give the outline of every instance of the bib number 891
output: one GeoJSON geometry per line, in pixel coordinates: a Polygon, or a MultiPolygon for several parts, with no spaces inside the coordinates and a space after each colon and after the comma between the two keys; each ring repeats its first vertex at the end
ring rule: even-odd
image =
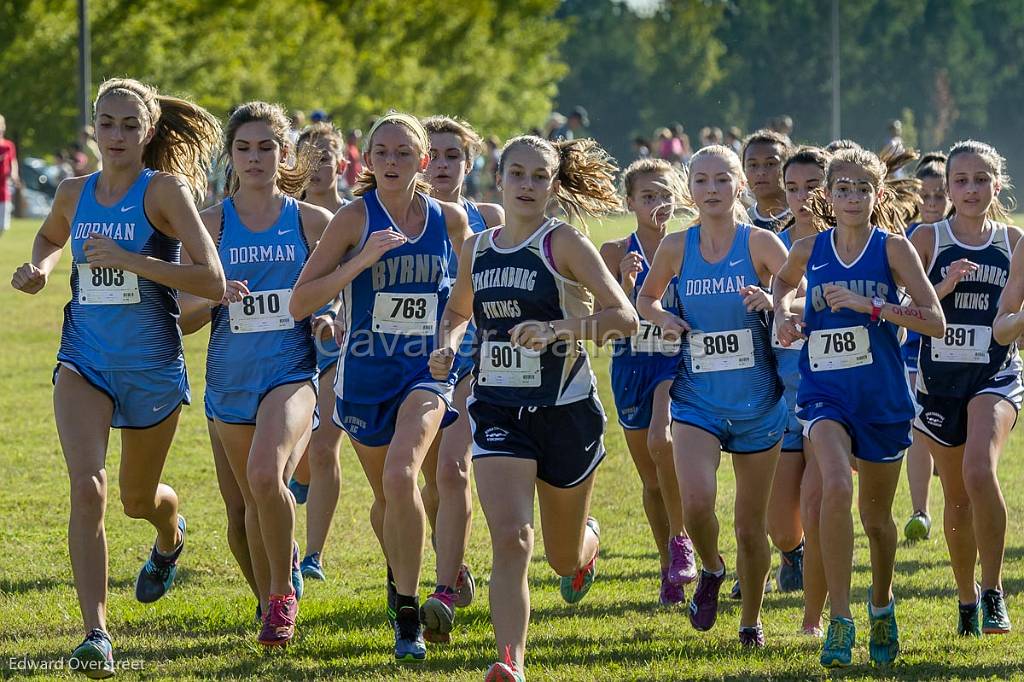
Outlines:
{"type": "Polygon", "coordinates": [[[957,327],[947,327],[944,339],[945,345],[950,346],[962,347],[966,346],[975,347],[975,330],[959,326],[957,327]]]}
{"type": "Polygon", "coordinates": [[[100,287],[123,286],[125,283],[124,270],[106,267],[95,267],[91,269],[91,279],[93,287],[100,287]]]}

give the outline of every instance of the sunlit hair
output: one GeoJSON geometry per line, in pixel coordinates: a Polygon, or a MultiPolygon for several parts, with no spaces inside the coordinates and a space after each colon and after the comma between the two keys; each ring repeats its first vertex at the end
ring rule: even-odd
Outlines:
{"type": "Polygon", "coordinates": [[[919,159],[914,172],[914,176],[921,180],[927,178],[936,177],[942,179],[945,185],[946,177],[946,168],[947,158],[945,154],[941,152],[931,152],[924,155],[919,159]]]}
{"type": "Polygon", "coordinates": [[[483,150],[483,143],[480,137],[468,122],[456,117],[441,115],[436,115],[422,119],[422,124],[428,135],[435,134],[454,134],[461,142],[466,162],[472,162],[483,150]]]}
{"type": "Polygon", "coordinates": [[[685,212],[691,215],[696,215],[696,207],[692,199],[684,172],[674,165],[663,159],[647,157],[635,161],[628,166],[623,173],[623,187],[624,193],[627,198],[632,196],[637,180],[643,176],[653,174],[662,175],[665,179],[664,189],[671,194],[674,208],[685,212]]]}
{"type": "Polygon", "coordinates": [[[306,144],[314,144],[320,140],[326,140],[330,148],[334,151],[340,151],[344,146],[344,140],[341,132],[335,128],[331,122],[321,121],[312,124],[303,129],[297,140],[296,147],[300,149],[306,144]]]}
{"type": "Polygon", "coordinates": [[[919,152],[914,149],[905,147],[901,144],[888,145],[878,154],[879,158],[887,167],[887,177],[892,178],[896,177],[906,167],[911,163],[919,158],[919,152]]]}
{"type": "Polygon", "coordinates": [[[783,163],[787,159],[792,150],[791,144],[787,137],[776,131],[769,129],[760,129],[750,134],[743,140],[740,157],[744,162],[749,148],[752,144],[758,144],[777,145],[780,149],[783,163]]]}
{"type": "MultiPolygon", "coordinates": [[[[706,157],[716,157],[725,161],[738,187],[743,187],[746,181],[740,158],[732,148],[722,145],[710,145],[700,149],[691,156],[688,165],[688,178],[690,193],[692,197],[693,170],[696,164],[706,157]]],[[[733,211],[733,218],[736,223],[747,223],[750,219],[738,197],[730,198],[734,202],[733,211]]]]}
{"type": "MultiPolygon", "coordinates": [[[[988,166],[996,183],[1000,184],[1000,192],[1013,189],[1011,179],[1006,170],[1006,160],[996,149],[989,144],[974,140],[966,140],[958,142],[952,146],[948,154],[945,168],[946,182],[949,186],[949,176],[955,157],[967,154],[974,154],[980,157],[988,166]]],[[[990,219],[1000,222],[1008,223],[1012,221],[1011,215],[1016,207],[1016,202],[1011,196],[1004,203],[999,194],[994,194],[992,202],[986,214],[990,219]]]]}
{"type": "MultiPolygon", "coordinates": [[[[415,116],[394,110],[390,111],[377,119],[363,139],[363,153],[369,153],[372,149],[374,135],[383,127],[389,125],[405,128],[412,136],[416,144],[418,153],[421,157],[427,155],[429,151],[429,136],[420,121],[415,116]]],[[[376,188],[378,184],[373,173],[367,166],[360,173],[352,190],[354,195],[361,196],[376,188]]],[[[415,184],[415,191],[430,194],[431,186],[422,173],[417,173],[415,184]]]]}
{"type": "Polygon", "coordinates": [[[198,202],[206,193],[208,171],[220,142],[220,126],[217,120],[204,109],[183,99],[159,94],[156,88],[133,79],[118,78],[105,80],[100,86],[93,107],[94,120],[97,108],[104,98],[115,96],[137,100],[141,105],[145,119],[142,124],[154,128],[154,135],[143,151],[143,163],[145,167],[175,175],[184,181],[198,202]]]}
{"type": "Polygon", "coordinates": [[[862,149],[862,146],[858,143],[850,139],[842,138],[843,139],[834,140],[825,145],[824,150],[829,153],[834,153],[846,149],[862,149]]]}
{"type": "MultiPolygon", "coordinates": [[[[812,146],[801,146],[795,150],[785,162],[782,168],[782,179],[784,184],[788,170],[793,166],[802,165],[815,166],[821,170],[823,175],[827,174],[827,169],[831,154],[821,148],[812,146]]],[[[828,227],[812,213],[812,225],[820,232],[828,227]]],[[[791,214],[779,231],[783,231],[796,223],[796,214],[791,214]]]]}
{"type": "Polygon", "coordinates": [[[918,191],[921,183],[915,178],[906,178],[895,180],[885,180],[889,169],[875,154],[862,148],[838,150],[832,157],[826,169],[826,186],[813,191],[809,198],[809,209],[814,216],[828,226],[837,225],[832,204],[826,190],[831,190],[843,167],[854,166],[863,170],[868,174],[869,182],[880,196],[876,201],[870,216],[870,223],[892,233],[903,234],[905,226],[910,223],[917,214],[921,202],[918,191]]]}
{"type": "Polygon", "coordinates": [[[284,193],[297,196],[305,189],[316,170],[318,162],[318,154],[307,148],[296,154],[296,162],[294,166],[288,165],[290,146],[290,121],[281,106],[261,101],[251,101],[238,106],[231,115],[225,128],[222,156],[227,169],[227,186],[229,195],[235,194],[240,186],[239,179],[231,161],[231,152],[233,143],[240,127],[250,122],[262,122],[267,124],[280,149],[280,159],[276,174],[276,185],[284,193]]]}
{"type": "Polygon", "coordinates": [[[585,216],[599,217],[622,211],[622,201],[615,184],[615,176],[618,170],[614,161],[598,143],[588,138],[553,141],[531,135],[524,135],[509,140],[502,150],[498,166],[498,176],[503,175],[508,154],[511,149],[524,146],[535,150],[541,154],[559,182],[554,198],[572,223],[586,232],[585,216]]]}

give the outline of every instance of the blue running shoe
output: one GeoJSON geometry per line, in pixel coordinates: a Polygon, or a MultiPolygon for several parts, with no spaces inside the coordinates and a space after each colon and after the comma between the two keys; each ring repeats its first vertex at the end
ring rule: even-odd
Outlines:
{"type": "Polygon", "coordinates": [[[980,621],[980,596],[977,601],[971,604],[963,604],[958,602],[959,617],[958,622],[957,634],[962,637],[982,637],[982,631],[980,621]]]}
{"type": "Polygon", "coordinates": [[[91,679],[105,679],[111,677],[115,674],[115,669],[110,638],[104,630],[96,628],[89,632],[85,639],[74,651],[68,663],[71,670],[81,672],[91,679]]]}
{"type": "Polygon", "coordinates": [[[171,556],[166,556],[158,552],[155,543],[152,549],[150,556],[138,575],[135,587],[135,592],[137,600],[143,603],[152,603],[159,599],[169,590],[173,583],[176,575],[176,563],[183,549],[186,533],[186,525],[185,518],[179,514],[177,524],[181,539],[171,556]]]}
{"type": "Polygon", "coordinates": [[[1003,593],[1000,589],[988,589],[981,592],[980,605],[982,616],[982,631],[985,635],[996,634],[1005,634],[1010,632],[1012,628],[1003,593]]]}
{"type": "Polygon", "coordinates": [[[299,547],[297,542],[293,540],[293,546],[291,570],[291,580],[295,595],[296,600],[300,600],[303,594],[304,588],[303,572],[301,569],[299,559],[299,547]]]}
{"type": "Polygon", "coordinates": [[[306,503],[308,498],[309,486],[308,484],[302,484],[292,477],[288,484],[288,488],[292,493],[295,498],[297,504],[301,505],[306,503]]]}
{"type": "Polygon", "coordinates": [[[316,552],[305,557],[302,561],[300,567],[302,576],[307,579],[312,579],[322,581],[326,579],[320,559],[320,553],[316,552]]]}
{"type": "Polygon", "coordinates": [[[423,631],[419,618],[419,609],[415,606],[404,606],[398,611],[394,626],[395,638],[395,660],[402,662],[413,662],[424,661],[426,654],[426,649],[423,631]]]}
{"type": "Polygon", "coordinates": [[[802,591],[803,587],[803,570],[804,540],[794,549],[787,552],[780,552],[780,565],[777,576],[777,581],[780,592],[802,591]]]}
{"type": "Polygon", "coordinates": [[[895,616],[895,599],[891,600],[880,615],[875,615],[871,602],[871,591],[869,587],[867,606],[870,628],[869,653],[872,661],[878,665],[889,665],[894,662],[900,652],[898,626],[895,616]]]}
{"type": "Polygon", "coordinates": [[[820,657],[820,662],[822,666],[830,668],[839,667],[849,667],[852,663],[852,651],[856,636],[856,628],[853,620],[842,615],[831,619],[820,657]]]}

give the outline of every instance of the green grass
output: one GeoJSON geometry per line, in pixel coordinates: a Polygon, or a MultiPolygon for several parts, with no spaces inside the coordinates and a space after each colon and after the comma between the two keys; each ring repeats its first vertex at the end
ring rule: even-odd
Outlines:
{"type": "MultiPolygon", "coordinates": [[[[106,518],[110,556],[109,622],[118,658],[143,667],[142,672],[120,672],[120,678],[206,679],[480,680],[495,656],[487,604],[490,553],[483,516],[478,507],[468,558],[478,577],[478,601],[461,612],[453,646],[431,648],[428,660],[417,667],[398,667],[392,661],[392,638],[383,616],[384,564],[368,523],[369,490],[348,443],[342,448],[343,488],[326,559],[329,582],[309,584],[301,607],[297,641],[282,655],[266,656],[255,642],[254,602],[230,554],[202,409],[205,337],[186,339],[195,405],[185,411],[163,478],[179,492],[191,533],[175,588],[155,605],[136,603],[131,586],[154,538],[149,525],[125,518],[118,503],[119,436],[113,432],[108,460],[110,512],[106,518]]],[[[598,473],[593,508],[603,527],[598,583],[583,604],[570,608],[560,599],[556,580],[544,561],[541,537],[530,573],[533,605],[527,664],[530,680],[703,680],[825,677],[817,663],[818,645],[795,634],[802,619],[799,595],[768,595],[763,616],[769,644],[765,651],[747,652],[737,645],[738,604],[725,599],[718,625],[710,634],[693,631],[682,612],[657,607],[658,561],[642,509],[639,482],[613,415],[607,433],[609,456],[598,473]]],[[[5,478],[0,498],[0,670],[5,677],[24,674],[10,669],[9,657],[49,662],[68,656],[83,636],[67,552],[68,483],[52,416],[50,378],[59,337],[62,308],[68,297],[68,253],[45,291],[33,298],[13,291],[5,278],[28,257],[36,221],[19,221],[0,241],[0,417],[0,463],[5,478]]],[[[851,679],[1003,679],[1024,677],[1024,637],[1019,633],[969,642],[955,638],[956,598],[940,528],[928,542],[899,548],[896,583],[904,652],[895,669],[876,671],[864,664],[840,676],[851,679]]],[[[1024,627],[1018,596],[1024,586],[1024,528],[1020,501],[1024,496],[1024,447],[1016,434],[1002,463],[1002,481],[1011,512],[1005,581],[1012,616],[1024,627]]],[[[867,627],[863,604],[869,579],[866,542],[858,525],[853,591],[860,634],[855,660],[866,662],[867,627]]],[[[732,475],[727,459],[721,468],[719,501],[723,550],[730,567],[736,564],[731,527],[732,475]]],[[[629,223],[620,219],[591,226],[597,241],[628,232],[629,223]]],[[[605,357],[595,365],[605,406],[613,414],[605,357]]],[[[899,527],[911,510],[904,484],[894,508],[899,527]]],[[[432,587],[434,556],[429,550],[424,562],[423,595],[432,587]]],[[[941,519],[942,497],[936,480],[933,485],[933,519],[941,519]]]]}

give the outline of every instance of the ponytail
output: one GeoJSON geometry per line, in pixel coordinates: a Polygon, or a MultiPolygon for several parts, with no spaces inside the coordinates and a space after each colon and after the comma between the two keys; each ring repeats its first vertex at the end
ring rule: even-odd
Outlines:
{"type": "Polygon", "coordinates": [[[94,114],[101,100],[108,96],[120,96],[135,99],[141,104],[147,119],[145,123],[152,127],[154,135],[143,151],[143,163],[145,167],[175,175],[186,183],[197,202],[205,196],[208,175],[220,138],[220,126],[216,119],[204,109],[184,99],[158,94],[156,88],[133,79],[108,79],[101,84],[93,107],[94,114]]]}

